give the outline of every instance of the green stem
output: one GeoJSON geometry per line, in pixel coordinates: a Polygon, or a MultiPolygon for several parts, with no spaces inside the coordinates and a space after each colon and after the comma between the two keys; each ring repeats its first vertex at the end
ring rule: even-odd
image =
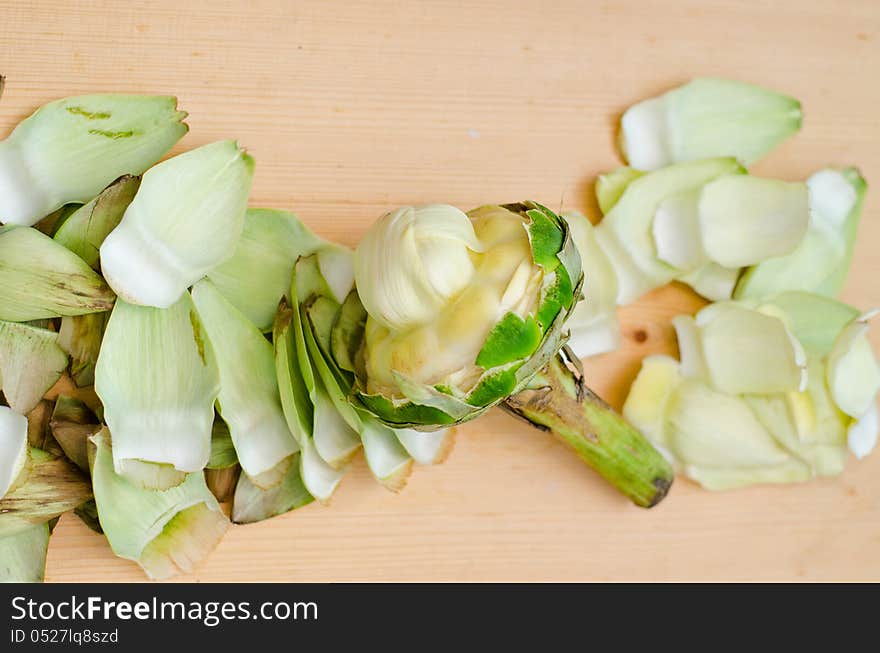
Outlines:
{"type": "Polygon", "coordinates": [[[600,398],[585,386],[582,373],[573,366],[577,359],[561,352],[534,377],[527,388],[508,398],[502,406],[508,411],[524,419],[537,428],[550,431],[575,450],[578,455],[639,507],[653,507],[665,497],[672,483],[674,474],[670,465],[643,436],[600,398]]]}

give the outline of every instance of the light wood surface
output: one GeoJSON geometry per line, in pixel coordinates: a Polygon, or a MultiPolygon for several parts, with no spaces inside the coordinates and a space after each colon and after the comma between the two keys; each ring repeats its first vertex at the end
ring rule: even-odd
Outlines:
{"type": "MultiPolygon", "coordinates": [[[[14,2],[0,1],[0,67],[9,80],[0,107],[0,135],[46,100],[73,94],[120,91],[176,94],[190,115],[191,131],[176,151],[222,138],[237,137],[258,160],[252,205],[292,208],[321,235],[354,245],[371,221],[395,205],[439,201],[470,206],[532,198],[555,208],[577,208],[597,217],[591,190],[596,173],[619,165],[612,144],[615,121],[626,105],[699,75],[727,76],[767,85],[803,100],[804,130],[756,167],[757,173],[799,180],[823,165],[858,164],[873,187],[869,192],[846,299],[862,307],[880,304],[880,3],[867,1],[656,1],[606,2],[332,1],[14,2]]],[[[185,581],[612,580],[880,580],[880,456],[851,462],[842,477],[797,486],[762,487],[713,495],[680,478],[666,502],[649,512],[632,507],[554,440],[497,411],[459,430],[456,448],[443,466],[416,469],[404,493],[394,496],[372,481],[362,460],[357,461],[328,508],[315,505],[262,524],[234,528],[207,562],[185,581]]],[[[622,350],[587,362],[591,385],[619,407],[644,354],[675,349],[669,317],[698,303],[680,288],[664,288],[621,311],[626,337],[622,350]]],[[[138,581],[145,578],[135,564],[114,558],[105,541],[67,514],[51,540],[47,578],[52,581],[138,581]]]]}

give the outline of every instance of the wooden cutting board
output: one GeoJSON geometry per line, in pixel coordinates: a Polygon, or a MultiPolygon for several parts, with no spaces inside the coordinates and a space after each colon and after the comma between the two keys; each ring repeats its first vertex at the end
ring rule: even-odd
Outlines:
{"type": "MultiPolygon", "coordinates": [[[[258,160],[252,205],[294,209],[319,234],[354,246],[371,221],[390,208],[407,203],[448,202],[463,207],[528,199],[598,217],[591,189],[596,174],[619,164],[612,144],[616,120],[627,105],[698,75],[720,75],[762,84],[802,99],[806,115],[802,133],[761,162],[756,173],[800,180],[821,166],[857,164],[870,183],[855,260],[844,298],[861,307],[880,305],[880,5],[875,1],[704,2],[700,0],[607,2],[328,1],[20,2],[0,1],[0,72],[9,78],[0,107],[0,135],[45,101],[72,94],[119,91],[175,94],[190,115],[191,130],[176,152],[222,138],[238,138],[258,160]]],[[[666,502],[649,512],[630,506],[559,443],[497,411],[459,430],[456,449],[441,467],[417,468],[404,492],[394,496],[375,483],[359,459],[328,507],[314,505],[266,523],[233,528],[214,554],[186,581],[480,580],[880,580],[880,453],[862,462],[852,460],[842,477],[789,487],[761,487],[713,495],[680,478],[666,502]]],[[[621,310],[625,336],[621,350],[587,362],[591,385],[618,407],[645,354],[676,351],[669,317],[699,305],[684,289],[669,287],[621,310]]],[[[105,540],[66,514],[51,540],[48,581],[138,581],[145,577],[133,563],[114,558],[105,540]]]]}

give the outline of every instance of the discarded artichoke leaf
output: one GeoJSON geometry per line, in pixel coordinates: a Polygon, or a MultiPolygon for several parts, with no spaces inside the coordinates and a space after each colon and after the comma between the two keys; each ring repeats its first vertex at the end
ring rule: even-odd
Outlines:
{"type": "Polygon", "coordinates": [[[219,292],[210,280],[204,279],[194,286],[192,296],[200,318],[215,353],[220,377],[220,391],[217,402],[219,413],[228,426],[242,470],[255,481],[262,474],[270,471],[298,450],[299,446],[289,428],[282,408],[272,346],[259,330],[219,292]]]}
{"type": "Polygon", "coordinates": [[[715,391],[698,380],[685,379],[673,392],[669,399],[665,413],[664,429],[669,448],[682,463],[687,473],[688,468],[715,468],[726,469],[770,467],[785,465],[791,459],[787,452],[777,444],[771,435],[742,399],[715,391]]]}
{"type": "MultiPolygon", "coordinates": [[[[758,418],[776,440],[794,456],[804,461],[817,476],[835,476],[843,471],[846,458],[845,422],[838,419],[829,422],[828,407],[816,393],[825,391],[819,387],[808,387],[807,392],[769,395],[748,395],[743,398],[758,418]]],[[[812,367],[814,371],[821,372],[821,362],[814,361],[812,367]]],[[[821,373],[814,375],[822,385],[821,373]]]]}
{"type": "MultiPolygon", "coordinates": [[[[283,412],[289,429],[300,446],[305,439],[311,437],[314,423],[314,412],[300,359],[301,354],[297,351],[298,341],[303,340],[294,336],[295,330],[299,329],[299,311],[292,309],[286,299],[281,299],[273,327],[273,342],[277,380],[283,412]]],[[[313,373],[310,365],[305,366],[309,374],[309,385],[314,383],[313,373]]]]}
{"type": "Polygon", "coordinates": [[[323,241],[316,236],[293,214],[285,211],[266,209],[247,209],[242,235],[232,257],[209,272],[208,277],[224,297],[262,331],[271,331],[279,301],[289,295],[291,274],[298,256],[311,254],[322,246],[323,241]]]}
{"type": "Polygon", "coordinates": [[[727,268],[711,261],[706,264],[684,275],[680,275],[677,279],[688,285],[698,294],[710,301],[722,301],[730,299],[733,295],[741,270],[740,268],[727,268]]]}
{"type": "Polygon", "coordinates": [[[796,291],[779,294],[770,298],[766,301],[784,312],[787,323],[793,334],[809,353],[821,356],[827,355],[831,350],[837,337],[846,326],[861,315],[858,310],[835,299],[807,292],[796,291]]]}
{"type": "Polygon", "coordinates": [[[595,193],[598,205],[603,215],[607,214],[622,195],[629,183],[643,175],[644,172],[626,166],[622,166],[611,172],[599,175],[595,184],[595,193]]]}
{"type": "Polygon", "coordinates": [[[745,172],[733,158],[718,158],[677,164],[640,177],[629,184],[621,197],[596,229],[596,233],[603,250],[615,268],[619,285],[617,301],[618,305],[631,303],[646,291],[672,281],[679,272],[676,268],[657,259],[651,225],[660,204],[671,195],[698,189],[715,179],[724,176],[737,177],[745,172]],[[638,274],[634,275],[630,265],[638,269],[638,274]]]}
{"type": "Polygon", "coordinates": [[[295,454],[293,461],[281,482],[268,489],[263,489],[253,484],[246,475],[241,475],[235,488],[232,510],[232,521],[237,524],[243,524],[259,522],[288,512],[304,506],[314,501],[314,497],[310,494],[304,485],[301,477],[300,454],[295,454]]]}
{"type": "Polygon", "coordinates": [[[104,419],[112,434],[115,471],[146,488],[167,489],[170,485],[183,482],[186,474],[202,470],[208,462],[215,401],[218,396],[220,379],[214,355],[189,294],[185,293],[170,308],[162,309],[134,305],[119,299],[108,321],[95,371],[95,390],[104,406],[104,419]]]}
{"type": "Polygon", "coordinates": [[[200,472],[188,474],[184,483],[163,491],[147,490],[134,485],[115,472],[109,434],[106,429],[92,437],[91,442],[95,445],[90,451],[93,486],[101,524],[114,553],[123,558],[137,562],[152,580],[166,578],[178,573],[188,573],[216,547],[230,524],[205,484],[204,475],[200,472]]]}
{"type": "Polygon", "coordinates": [[[666,407],[670,397],[682,380],[682,374],[679,368],[679,363],[669,356],[655,355],[643,359],[641,368],[630,389],[622,410],[623,416],[662,452],[667,452],[667,458],[672,457],[668,452],[668,444],[664,428],[666,407]]]}
{"type": "Polygon", "coordinates": [[[221,470],[237,465],[238,461],[229,427],[222,419],[215,419],[212,428],[210,458],[205,468],[215,470],[221,470]]]}
{"type": "Polygon", "coordinates": [[[311,440],[307,439],[303,443],[300,458],[300,472],[303,483],[309,493],[321,503],[328,503],[344,475],[345,471],[334,469],[321,458],[311,440]]]}
{"type": "Polygon", "coordinates": [[[120,297],[133,304],[167,308],[176,303],[189,287],[218,265],[233,255],[243,230],[244,218],[253,175],[254,161],[233,141],[221,141],[194,149],[160,163],[144,174],[141,185],[119,224],[106,238],[99,249],[103,276],[120,297]]]}
{"type": "Polygon", "coordinates": [[[0,583],[40,583],[44,581],[46,562],[50,533],[48,523],[43,523],[32,526],[12,535],[0,537],[0,583]]]}
{"type": "Polygon", "coordinates": [[[562,216],[568,223],[572,236],[581,258],[584,276],[588,280],[583,289],[583,299],[578,302],[568,319],[567,326],[572,331],[568,344],[578,357],[587,357],[616,349],[620,342],[620,328],[616,314],[616,301],[618,290],[617,278],[613,267],[596,239],[594,227],[586,217],[576,212],[570,212],[562,216]]]}
{"type": "Polygon", "coordinates": [[[316,251],[318,269],[330,292],[330,297],[340,304],[344,301],[354,287],[354,260],[353,253],[348,248],[332,243],[326,243],[316,251]]]}
{"type": "Polygon", "coordinates": [[[797,339],[791,334],[783,319],[730,302],[711,304],[697,314],[696,323],[699,329],[703,355],[712,385],[719,390],[730,394],[751,393],[769,393],[802,390],[806,382],[806,355],[797,339]]]}
{"type": "MultiPolygon", "coordinates": [[[[205,479],[207,486],[218,502],[223,503],[232,500],[235,490],[240,478],[247,478],[247,475],[242,475],[240,466],[236,463],[235,465],[219,469],[205,468],[205,479]]],[[[252,483],[248,482],[254,487],[258,487],[252,483]]]]}
{"type": "Polygon", "coordinates": [[[76,316],[66,316],[61,319],[61,324],[58,334],[58,343],[71,357],[71,376],[79,388],[94,384],[94,370],[99,355],[105,327],[110,315],[109,311],[76,316]]]}
{"type": "Polygon", "coordinates": [[[412,429],[394,429],[395,435],[410,457],[417,463],[423,465],[432,465],[442,463],[450,453],[454,444],[455,428],[448,428],[429,432],[419,431],[412,429]]]}
{"type": "Polygon", "coordinates": [[[45,105],[18,125],[10,136],[0,143],[0,222],[30,225],[67,203],[89,201],[114,180],[125,174],[139,175],[159,160],[188,130],[183,121],[187,114],[176,109],[177,101],[175,97],[138,95],[88,95],[62,99],[45,105]]]}
{"type": "Polygon", "coordinates": [[[47,236],[32,228],[8,226],[0,228],[0,260],[4,261],[0,269],[0,320],[18,322],[70,315],[79,315],[110,310],[116,297],[101,277],[77,256],[47,236]]]}
{"type": "Polygon", "coordinates": [[[96,197],[70,214],[60,225],[52,238],[77,255],[96,271],[99,266],[99,249],[108,235],[121,221],[125,211],[134,198],[140,185],[140,177],[125,175],[115,181],[96,197]]]}
{"type": "Polygon", "coordinates": [[[16,485],[0,499],[0,537],[16,533],[35,525],[44,523],[84,503],[92,498],[91,487],[87,478],[71,463],[62,457],[53,456],[41,450],[30,448],[27,462],[16,485]]]}
{"type": "Polygon", "coordinates": [[[793,251],[803,239],[809,225],[809,195],[805,183],[787,182],[744,175],[726,175],[706,184],[700,193],[699,206],[699,225],[704,249],[710,259],[725,267],[732,268],[753,265],[769,258],[786,255],[793,251]]]}
{"type": "Polygon", "coordinates": [[[9,407],[0,405],[0,500],[6,495],[16,482],[22,472],[27,461],[28,449],[28,423],[27,418],[12,411],[9,407]]]}
{"type": "Polygon", "coordinates": [[[872,403],[867,412],[860,418],[852,422],[847,431],[847,441],[849,449],[857,458],[861,459],[867,456],[876,446],[878,439],[878,431],[880,431],[880,417],[876,403],[872,403]]]}
{"type": "Polygon", "coordinates": [[[652,224],[652,233],[658,259],[684,272],[691,272],[709,263],[709,259],[702,245],[700,225],[699,203],[701,194],[699,188],[667,196],[657,207],[652,224]]]}
{"type": "Polygon", "coordinates": [[[67,368],[68,356],[59,346],[57,333],[48,330],[11,322],[0,321],[0,383],[9,406],[15,411],[24,415],[32,411],[40,401],[42,397],[58,380],[67,368]]]}
{"type": "Polygon", "coordinates": [[[689,466],[685,468],[686,475],[706,489],[712,491],[721,491],[761,484],[787,484],[804,482],[812,479],[813,475],[808,465],[793,457],[780,464],[767,467],[730,468],[689,466]]]}
{"type": "Polygon", "coordinates": [[[720,78],[698,78],[659,96],[635,104],[624,113],[621,121],[620,150],[631,167],[641,170],[653,170],[678,162],[721,156],[735,157],[746,166],[751,165],[800,129],[802,116],[800,103],[794,99],[754,85],[720,78]]]}
{"type": "Polygon", "coordinates": [[[118,473],[133,484],[144,489],[163,490],[179,485],[185,481],[187,472],[176,469],[173,465],[140,460],[131,458],[126,458],[119,461],[118,468],[118,473]]]}
{"type": "MultiPolygon", "coordinates": [[[[857,168],[849,167],[839,171],[839,175],[855,190],[856,198],[840,229],[845,245],[844,255],[835,268],[820,286],[815,289],[817,293],[832,297],[836,296],[843,290],[851,264],[867,186],[866,182],[857,168]]],[[[816,209],[838,217],[843,208],[836,201],[843,200],[841,204],[846,201],[846,192],[833,192],[840,183],[840,179],[826,171],[815,174],[808,182],[811,186],[811,196],[816,198],[816,209]],[[835,197],[834,205],[825,205],[825,199],[835,197]],[[827,189],[826,184],[832,187],[827,189]]]]}
{"type": "Polygon", "coordinates": [[[862,418],[872,405],[880,388],[880,365],[874,355],[868,336],[868,321],[880,311],[872,311],[855,319],[840,332],[828,356],[827,371],[827,383],[835,402],[843,412],[857,420],[862,418]]]}
{"type": "Polygon", "coordinates": [[[826,169],[812,175],[806,183],[809,190],[810,210],[809,229],[795,250],[788,255],[763,261],[748,269],[738,284],[735,296],[759,298],[787,291],[824,292],[830,296],[838,293],[841,285],[830,279],[844,266],[844,276],[851,257],[852,243],[847,242],[846,225],[858,223],[866,184],[857,171],[852,179],[837,170],[826,169]]]}

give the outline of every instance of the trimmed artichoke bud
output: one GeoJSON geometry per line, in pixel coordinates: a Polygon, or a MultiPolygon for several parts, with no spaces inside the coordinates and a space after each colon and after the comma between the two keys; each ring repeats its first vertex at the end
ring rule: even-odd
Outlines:
{"type": "MultiPolygon", "coordinates": [[[[559,353],[567,338],[566,321],[580,295],[584,279],[580,256],[567,223],[539,203],[527,202],[498,206],[483,206],[467,213],[468,223],[451,207],[404,208],[384,216],[368,234],[356,253],[356,288],[336,311],[329,334],[322,338],[338,378],[346,380],[359,415],[368,413],[396,431],[397,439],[410,454],[417,446],[418,431],[434,431],[475,418],[498,403],[539,429],[553,432],[636,504],[647,508],[661,501],[672,482],[672,468],[645,439],[585,386],[573,357],[559,353]],[[435,219],[442,210],[447,222],[435,219]]],[[[306,315],[316,335],[321,332],[306,301],[306,315]]],[[[443,437],[437,437],[431,448],[442,450],[443,437]]]]}

